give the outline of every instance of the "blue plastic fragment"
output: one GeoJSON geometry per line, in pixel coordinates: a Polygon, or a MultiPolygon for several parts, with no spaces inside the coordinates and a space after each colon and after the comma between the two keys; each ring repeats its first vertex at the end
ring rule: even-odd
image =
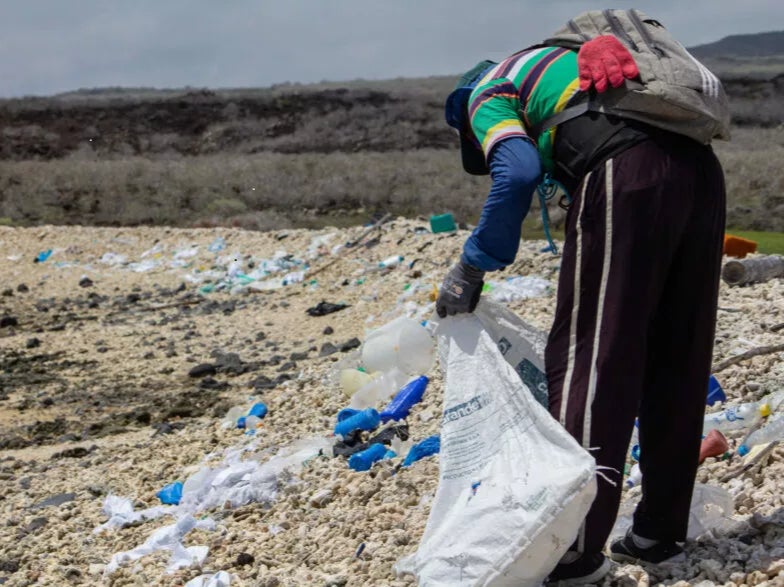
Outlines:
{"type": "Polygon", "coordinates": [[[183,483],[179,481],[167,485],[157,492],[156,495],[164,505],[178,505],[182,497],[183,483]]]}
{"type": "Polygon", "coordinates": [[[435,435],[425,439],[411,448],[402,465],[406,467],[423,458],[436,454],[440,452],[440,436],[435,435]]]}

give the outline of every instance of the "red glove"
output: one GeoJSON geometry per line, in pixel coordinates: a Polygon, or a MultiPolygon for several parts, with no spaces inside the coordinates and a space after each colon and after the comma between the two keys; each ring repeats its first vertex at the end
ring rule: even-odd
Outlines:
{"type": "Polygon", "coordinates": [[[581,91],[588,91],[593,84],[598,93],[608,90],[608,83],[615,88],[623,84],[624,78],[633,79],[639,75],[639,70],[632,56],[626,47],[616,38],[610,35],[603,35],[594,38],[582,45],[578,53],[578,67],[581,91]]]}

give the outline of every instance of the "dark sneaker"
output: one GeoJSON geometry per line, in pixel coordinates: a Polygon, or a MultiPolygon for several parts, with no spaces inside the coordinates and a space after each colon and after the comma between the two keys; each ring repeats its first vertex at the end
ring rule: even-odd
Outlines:
{"type": "Polygon", "coordinates": [[[573,562],[569,563],[562,563],[558,564],[548,577],[546,583],[547,587],[565,587],[586,585],[600,581],[609,571],[611,567],[610,561],[601,553],[595,554],[585,554],[573,562]]]}
{"type": "Polygon", "coordinates": [[[648,548],[642,548],[637,546],[634,541],[632,535],[631,530],[629,530],[624,538],[618,540],[613,543],[610,548],[610,558],[617,562],[630,562],[632,563],[643,562],[654,564],[663,564],[680,562],[685,559],[684,549],[675,542],[660,542],[648,548]]]}

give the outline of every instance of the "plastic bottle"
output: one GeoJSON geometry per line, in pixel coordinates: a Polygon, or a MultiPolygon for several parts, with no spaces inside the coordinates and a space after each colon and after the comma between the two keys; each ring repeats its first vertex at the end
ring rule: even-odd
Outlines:
{"type": "Polygon", "coordinates": [[[378,412],[372,408],[368,408],[357,413],[337,423],[334,429],[335,435],[345,437],[352,432],[356,430],[372,430],[378,427],[380,423],[380,417],[378,412]]]}
{"type": "Polygon", "coordinates": [[[625,483],[627,488],[631,488],[641,483],[642,479],[642,473],[639,464],[635,463],[632,467],[628,477],[625,483]]]}
{"type": "Polygon", "coordinates": [[[380,443],[375,443],[363,451],[353,454],[349,459],[349,467],[356,471],[366,471],[370,469],[374,463],[384,458],[387,452],[386,446],[380,443]]]}
{"type": "Polygon", "coordinates": [[[379,403],[388,400],[392,395],[403,387],[408,380],[407,376],[398,369],[394,368],[389,371],[373,378],[354,393],[351,397],[350,407],[357,409],[364,409],[375,406],[379,403]]]}
{"type": "Polygon", "coordinates": [[[768,416],[771,412],[769,404],[764,400],[756,402],[752,402],[728,408],[720,412],[706,415],[704,420],[703,435],[707,435],[707,433],[714,429],[724,432],[732,430],[738,430],[751,427],[763,418],[768,416]]]}
{"type": "Polygon", "coordinates": [[[379,262],[378,267],[382,269],[394,267],[398,265],[404,261],[404,256],[396,255],[383,260],[379,262]]]}
{"type": "Polygon", "coordinates": [[[421,400],[429,381],[428,377],[424,376],[420,376],[407,384],[399,391],[388,405],[380,414],[381,422],[385,423],[390,420],[398,421],[407,418],[411,407],[421,400]]]}
{"type": "Polygon", "coordinates": [[[757,445],[769,443],[784,438],[784,414],[778,414],[770,419],[765,426],[761,427],[750,435],[738,449],[738,454],[744,456],[749,453],[752,448],[757,445]]]}
{"type": "Polygon", "coordinates": [[[361,388],[372,380],[371,376],[365,372],[358,369],[343,369],[340,373],[340,386],[346,396],[350,397],[361,388]]]}

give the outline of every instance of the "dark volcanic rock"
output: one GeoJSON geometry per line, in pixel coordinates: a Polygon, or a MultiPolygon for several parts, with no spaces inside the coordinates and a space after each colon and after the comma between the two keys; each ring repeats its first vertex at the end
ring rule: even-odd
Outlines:
{"type": "Polygon", "coordinates": [[[202,377],[215,375],[217,371],[216,365],[208,363],[202,363],[191,368],[188,373],[189,377],[197,378],[202,377]]]}

